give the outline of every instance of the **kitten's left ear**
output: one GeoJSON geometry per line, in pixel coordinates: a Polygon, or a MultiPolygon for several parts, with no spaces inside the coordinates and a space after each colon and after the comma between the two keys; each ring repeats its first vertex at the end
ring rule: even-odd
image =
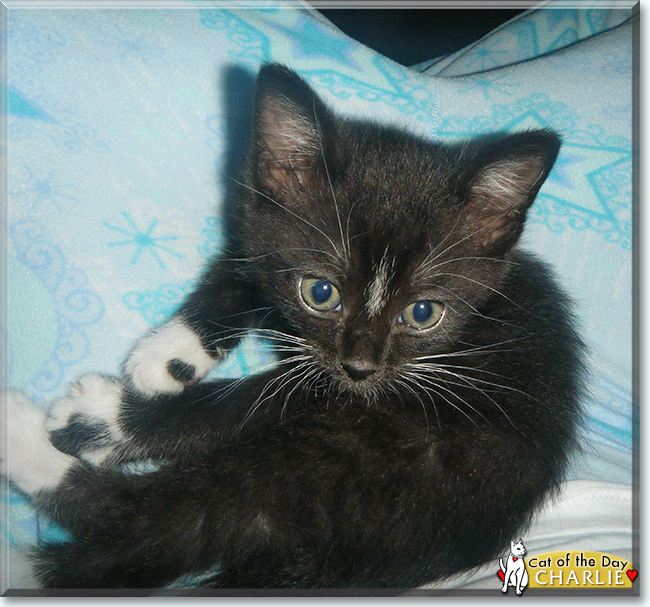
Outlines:
{"type": "Polygon", "coordinates": [[[486,140],[479,148],[464,179],[465,187],[464,227],[467,234],[472,234],[475,241],[496,252],[502,252],[513,246],[522,232],[526,213],[551,170],[559,152],[561,141],[558,135],[548,130],[537,130],[486,140]]]}

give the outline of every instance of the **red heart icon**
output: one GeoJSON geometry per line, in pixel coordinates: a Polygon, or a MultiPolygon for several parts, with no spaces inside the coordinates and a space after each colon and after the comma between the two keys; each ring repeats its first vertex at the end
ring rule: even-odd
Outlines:
{"type": "Polygon", "coordinates": [[[638,573],[638,571],[636,570],[627,570],[626,573],[629,579],[632,581],[637,577],[638,573]]]}
{"type": "MultiPolygon", "coordinates": [[[[498,569],[497,574],[503,582],[505,579],[505,575],[503,571],[499,570],[498,569]]],[[[629,576],[629,572],[628,570],[628,574],[629,576]]]]}

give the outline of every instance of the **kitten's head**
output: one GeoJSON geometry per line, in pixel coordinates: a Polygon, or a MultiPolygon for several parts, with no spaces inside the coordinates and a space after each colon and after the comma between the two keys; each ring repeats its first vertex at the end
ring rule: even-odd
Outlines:
{"type": "Polygon", "coordinates": [[[279,308],[319,367],[343,388],[368,396],[397,381],[408,382],[408,366],[423,356],[449,350],[470,318],[498,290],[508,266],[504,261],[521,234],[526,212],[552,167],[560,146],[559,138],[549,131],[535,131],[506,136],[493,136],[455,146],[427,142],[396,129],[335,117],[298,75],[278,65],[268,65],[259,73],[255,103],[255,125],[250,180],[251,196],[246,205],[244,221],[248,254],[258,262],[260,288],[279,308]]]}

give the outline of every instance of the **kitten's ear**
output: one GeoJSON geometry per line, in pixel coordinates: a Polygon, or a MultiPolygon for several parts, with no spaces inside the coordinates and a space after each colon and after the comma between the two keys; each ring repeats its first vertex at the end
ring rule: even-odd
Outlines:
{"type": "Polygon", "coordinates": [[[308,188],[317,168],[321,163],[325,144],[321,136],[325,128],[329,128],[329,113],[309,86],[294,72],[277,64],[270,64],[263,67],[258,75],[255,102],[255,115],[253,161],[253,172],[259,187],[273,196],[296,192],[308,188]]]}
{"type": "Polygon", "coordinates": [[[559,136],[549,130],[536,130],[487,140],[481,145],[470,164],[471,168],[465,175],[465,230],[486,248],[497,251],[504,251],[513,246],[522,232],[526,213],[548,175],[557,157],[561,143],[559,136]]]}

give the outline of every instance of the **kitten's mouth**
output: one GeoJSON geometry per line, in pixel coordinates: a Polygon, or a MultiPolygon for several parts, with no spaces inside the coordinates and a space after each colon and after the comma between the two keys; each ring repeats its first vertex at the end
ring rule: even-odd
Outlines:
{"type": "Polygon", "coordinates": [[[339,366],[339,371],[336,375],[337,382],[342,390],[356,395],[369,400],[375,400],[382,391],[381,387],[385,379],[379,368],[375,367],[361,367],[342,362],[339,366]]]}

